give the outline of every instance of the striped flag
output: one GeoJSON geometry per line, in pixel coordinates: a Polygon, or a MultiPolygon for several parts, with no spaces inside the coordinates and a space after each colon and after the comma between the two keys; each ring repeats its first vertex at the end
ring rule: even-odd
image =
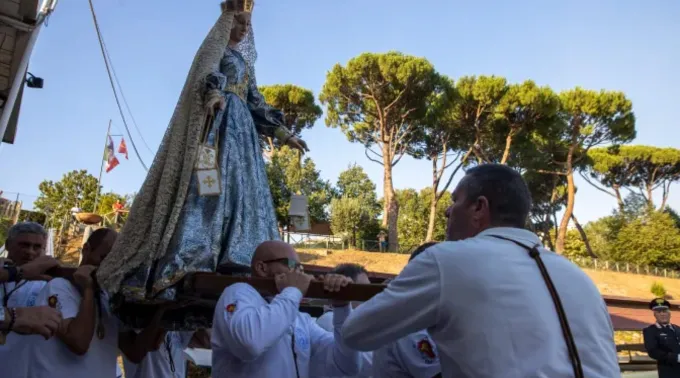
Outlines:
{"type": "Polygon", "coordinates": [[[114,144],[112,139],[110,135],[108,137],[109,140],[106,146],[105,150],[104,159],[106,162],[106,172],[108,173],[118,165],[119,165],[119,162],[115,155],[114,148],[114,144]]]}

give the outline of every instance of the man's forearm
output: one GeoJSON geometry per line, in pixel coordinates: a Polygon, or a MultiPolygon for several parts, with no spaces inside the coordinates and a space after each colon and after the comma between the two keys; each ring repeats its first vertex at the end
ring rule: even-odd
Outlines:
{"type": "Polygon", "coordinates": [[[10,278],[9,273],[7,270],[1,267],[0,268],[0,283],[7,282],[9,279],[10,278]]]}
{"type": "Polygon", "coordinates": [[[78,355],[84,355],[88,350],[95,331],[96,317],[96,312],[94,294],[94,288],[87,288],[83,290],[82,299],[80,304],[78,313],[75,318],[67,319],[62,322],[62,326],[59,331],[59,337],[67,346],[72,352],[78,355]]]}

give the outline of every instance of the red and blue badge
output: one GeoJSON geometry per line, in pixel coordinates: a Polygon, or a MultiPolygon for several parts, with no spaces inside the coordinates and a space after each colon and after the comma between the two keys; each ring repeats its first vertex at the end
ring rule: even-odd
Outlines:
{"type": "Polygon", "coordinates": [[[234,303],[227,304],[225,307],[224,312],[224,316],[225,320],[229,320],[232,315],[233,315],[237,308],[237,306],[236,302],[232,302],[234,303]]]}
{"type": "Polygon", "coordinates": [[[437,358],[436,353],[432,344],[428,338],[423,338],[422,340],[418,341],[416,347],[424,361],[428,363],[432,363],[436,362],[437,358]]]}

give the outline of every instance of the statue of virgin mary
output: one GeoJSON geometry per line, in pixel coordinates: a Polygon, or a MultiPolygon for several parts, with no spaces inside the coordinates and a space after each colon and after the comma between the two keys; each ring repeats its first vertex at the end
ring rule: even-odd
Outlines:
{"type": "Polygon", "coordinates": [[[219,265],[232,264],[249,266],[253,251],[262,241],[279,239],[279,233],[259,140],[259,134],[277,138],[283,143],[303,151],[307,150],[306,143],[291,134],[284,124],[283,113],[267,105],[257,88],[254,72],[256,54],[253,32],[250,22],[254,3],[248,0],[230,0],[222,4],[222,14],[199,48],[169,126],[142,187],[132,205],[128,219],[111,252],[98,270],[98,281],[102,288],[113,294],[119,292],[133,301],[173,300],[176,292],[173,286],[189,272],[214,272],[219,265]]]}

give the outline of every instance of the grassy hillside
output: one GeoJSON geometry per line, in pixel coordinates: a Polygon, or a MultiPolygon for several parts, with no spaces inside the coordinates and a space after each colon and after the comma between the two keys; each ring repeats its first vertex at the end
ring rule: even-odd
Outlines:
{"type": "MultiPolygon", "coordinates": [[[[673,298],[680,299],[680,279],[675,279],[635,274],[586,269],[584,270],[598,286],[603,295],[621,296],[641,298],[652,298],[651,287],[654,282],[660,282],[673,298]]],[[[342,251],[334,251],[326,256],[324,251],[301,250],[300,255],[304,263],[331,267],[344,262],[351,262],[360,264],[373,272],[396,274],[400,272],[408,261],[408,254],[376,253],[350,250],[342,251]]]]}

